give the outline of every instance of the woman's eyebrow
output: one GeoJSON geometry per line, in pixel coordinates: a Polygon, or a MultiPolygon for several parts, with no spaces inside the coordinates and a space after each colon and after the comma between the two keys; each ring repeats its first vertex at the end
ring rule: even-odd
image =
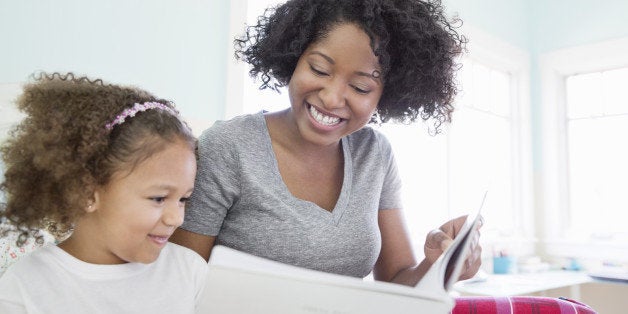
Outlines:
{"type": "MultiPolygon", "coordinates": [[[[355,74],[361,76],[367,77],[372,79],[377,82],[380,83],[380,81],[379,76],[374,76],[376,75],[372,74],[376,72],[379,73],[379,70],[375,69],[371,73],[360,71],[355,71],[355,74]]],[[[321,52],[315,50],[308,53],[311,55],[318,55],[320,56],[333,65],[335,65],[335,61],[329,56],[321,52]]]]}
{"type": "Polygon", "coordinates": [[[335,62],[332,58],[321,52],[317,51],[311,51],[310,54],[313,54],[318,55],[322,57],[328,61],[329,63],[334,64],[335,64],[335,62]]]}

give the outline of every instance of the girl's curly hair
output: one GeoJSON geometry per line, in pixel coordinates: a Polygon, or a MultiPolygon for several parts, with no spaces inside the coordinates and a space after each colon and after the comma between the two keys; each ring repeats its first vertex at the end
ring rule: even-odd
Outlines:
{"type": "Polygon", "coordinates": [[[66,235],[72,230],[73,224],[92,200],[94,190],[97,186],[106,185],[115,171],[131,171],[136,164],[165,148],[167,144],[177,140],[185,140],[193,151],[196,146],[196,141],[189,127],[178,117],[162,110],[146,110],[109,131],[104,127],[126,108],[132,107],[136,103],[159,102],[175,110],[171,101],[158,98],[140,89],[107,84],[99,79],[93,80],[86,77],[76,77],[73,73],[34,74],[34,82],[27,84],[16,103],[18,108],[27,115],[10,133],[10,138],[0,147],[6,169],[0,189],[6,193],[6,202],[0,209],[0,221],[6,220],[19,232],[18,245],[22,245],[28,236],[34,236],[41,242],[41,236],[36,230],[46,229],[57,237],[66,235]]]}
{"type": "Polygon", "coordinates": [[[268,88],[275,89],[288,85],[299,58],[310,44],[322,38],[336,25],[343,23],[355,23],[370,37],[374,54],[378,56],[384,80],[384,89],[375,114],[384,122],[391,120],[402,122],[414,122],[420,116],[424,121],[433,118],[436,133],[442,123],[451,121],[452,103],[457,91],[454,75],[459,66],[455,59],[464,49],[466,38],[456,32],[460,20],[455,18],[450,21],[446,18],[440,0],[290,0],[284,4],[266,10],[264,15],[259,17],[256,25],[247,27],[244,35],[234,41],[236,58],[249,63],[252,67],[249,73],[253,78],[259,76],[262,82],[260,89],[268,88]]]}

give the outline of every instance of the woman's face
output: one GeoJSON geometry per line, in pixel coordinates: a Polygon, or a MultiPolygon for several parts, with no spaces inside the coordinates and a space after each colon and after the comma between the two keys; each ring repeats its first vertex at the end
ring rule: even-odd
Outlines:
{"type": "Polygon", "coordinates": [[[326,36],[311,44],[300,57],[288,86],[293,116],[302,139],[317,145],[329,145],[338,143],[340,139],[364,127],[369,121],[376,108],[382,93],[383,85],[380,66],[377,58],[373,53],[368,35],[355,25],[346,23],[334,26],[326,36]]]}

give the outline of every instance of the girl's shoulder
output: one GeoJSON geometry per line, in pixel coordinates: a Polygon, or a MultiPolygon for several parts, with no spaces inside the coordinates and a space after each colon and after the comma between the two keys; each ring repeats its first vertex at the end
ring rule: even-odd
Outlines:
{"type": "MultiPolygon", "coordinates": [[[[0,222],[0,276],[12,265],[27,255],[42,248],[42,247],[55,242],[54,237],[46,231],[40,230],[34,235],[28,235],[22,245],[18,246],[16,242],[20,236],[20,232],[16,232],[15,227],[5,222],[0,222]]],[[[3,201],[1,194],[0,196],[0,201],[3,201]]]]}
{"type": "Polygon", "coordinates": [[[39,272],[44,272],[51,267],[51,262],[57,258],[58,254],[56,251],[56,245],[52,244],[47,244],[21,256],[11,264],[7,268],[3,276],[7,274],[14,274],[20,277],[27,274],[32,275],[39,272]]]}
{"type": "Polygon", "coordinates": [[[186,247],[170,242],[169,241],[160,254],[160,258],[165,258],[183,261],[184,263],[196,266],[203,265],[204,268],[207,263],[199,254],[192,250],[186,247]]]}
{"type": "Polygon", "coordinates": [[[171,274],[177,273],[177,280],[186,282],[194,286],[194,291],[200,291],[206,281],[207,273],[209,269],[207,262],[199,254],[192,250],[174,243],[168,242],[160,254],[158,261],[161,265],[155,268],[159,272],[166,274],[170,274],[168,277],[172,277],[171,274]]]}

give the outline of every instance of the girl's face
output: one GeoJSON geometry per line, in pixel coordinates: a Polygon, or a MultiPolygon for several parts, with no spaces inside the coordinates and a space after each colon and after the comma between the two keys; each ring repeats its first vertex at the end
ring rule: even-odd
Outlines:
{"type": "Polygon", "coordinates": [[[346,23],[337,25],[324,37],[310,45],[304,52],[300,58],[288,86],[293,116],[300,134],[306,141],[321,145],[335,144],[343,137],[352,133],[365,126],[369,121],[377,106],[383,90],[380,65],[370,46],[370,40],[366,33],[355,25],[346,23]]]}
{"type": "Polygon", "coordinates": [[[121,171],[114,173],[109,183],[96,190],[93,211],[87,213],[84,219],[92,219],[89,223],[92,249],[89,255],[98,258],[94,260],[90,258],[90,262],[102,264],[115,264],[129,262],[151,263],[155,260],[175,229],[182,224],[184,216],[184,208],[186,201],[192,193],[196,171],[196,156],[187,143],[178,140],[174,143],[168,143],[165,149],[140,162],[130,171],[121,171]]]}

